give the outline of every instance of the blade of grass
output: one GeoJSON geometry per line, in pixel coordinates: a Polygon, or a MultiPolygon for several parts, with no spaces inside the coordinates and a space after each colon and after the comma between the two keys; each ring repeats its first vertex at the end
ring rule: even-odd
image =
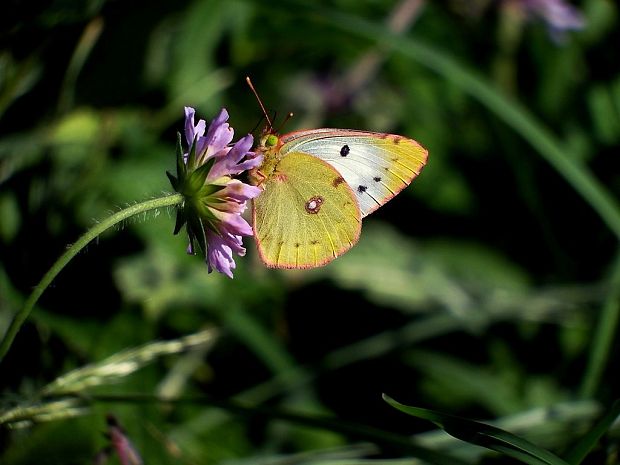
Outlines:
{"type": "Polygon", "coordinates": [[[103,19],[100,17],[96,17],[87,24],[77,44],[66,71],[60,92],[58,107],[59,111],[63,113],[71,109],[74,104],[74,96],[77,80],[80,73],[98,40],[103,30],[103,19]]]}
{"type": "Polygon", "coordinates": [[[75,396],[87,404],[108,403],[126,403],[135,404],[152,403],[174,405],[206,405],[223,409],[236,415],[255,418],[260,417],[299,424],[315,428],[328,430],[347,435],[359,439],[369,440],[388,449],[419,458],[430,464],[439,465],[469,465],[468,462],[444,453],[417,444],[409,437],[354,423],[347,422],[335,417],[311,415],[294,413],[269,406],[251,406],[224,399],[218,399],[208,396],[185,396],[174,398],[164,398],[150,394],[94,394],[75,396]]]}
{"type": "Polygon", "coordinates": [[[441,427],[449,434],[457,438],[501,453],[519,460],[530,465],[568,465],[565,461],[548,451],[533,444],[526,440],[501,429],[482,423],[426,409],[404,405],[384,394],[383,397],[386,402],[395,408],[409,415],[431,421],[441,427]]]}
{"type": "Polygon", "coordinates": [[[328,23],[333,27],[349,33],[389,47],[396,52],[413,60],[432,70],[474,98],[496,115],[525,139],[584,199],[597,213],[617,238],[620,239],[620,207],[615,199],[584,165],[571,156],[554,135],[521,104],[497,90],[481,75],[471,70],[443,51],[414,39],[397,35],[378,22],[370,21],[354,15],[332,10],[326,13],[302,1],[294,1],[290,3],[313,13],[310,17],[328,23]]]}
{"type": "Polygon", "coordinates": [[[228,308],[221,315],[226,327],[234,334],[251,350],[257,355],[274,374],[292,373],[297,371],[295,362],[278,339],[273,337],[260,323],[252,314],[246,311],[241,306],[237,305],[232,308],[228,308]]]}
{"type": "Polygon", "coordinates": [[[614,264],[609,282],[609,292],[605,301],[592,341],[587,368],[582,383],[580,393],[583,398],[591,398],[595,393],[596,389],[599,384],[609,357],[620,319],[620,250],[614,264]]]}

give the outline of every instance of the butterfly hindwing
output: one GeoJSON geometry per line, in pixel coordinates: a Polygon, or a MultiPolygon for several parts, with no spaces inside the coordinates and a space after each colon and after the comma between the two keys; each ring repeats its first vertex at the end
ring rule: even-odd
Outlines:
{"type": "Polygon", "coordinates": [[[388,201],[409,184],[420,172],[426,163],[428,152],[414,140],[396,135],[353,130],[333,129],[315,129],[295,132],[282,136],[281,156],[285,157],[289,152],[301,152],[310,154],[325,161],[337,170],[355,193],[363,217],[371,213],[388,201]]]}
{"type": "Polygon", "coordinates": [[[329,164],[309,154],[289,151],[281,159],[274,170],[262,184],[264,192],[254,200],[253,215],[254,231],[261,259],[270,267],[281,268],[309,268],[323,265],[350,249],[358,240],[361,227],[361,214],[356,196],[341,174],[329,164]]]}

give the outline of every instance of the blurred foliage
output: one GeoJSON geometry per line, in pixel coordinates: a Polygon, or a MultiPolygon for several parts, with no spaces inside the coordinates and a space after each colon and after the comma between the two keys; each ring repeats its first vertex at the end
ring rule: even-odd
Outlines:
{"type": "MultiPolygon", "coordinates": [[[[277,272],[263,268],[251,239],[246,237],[247,257],[239,259],[234,281],[208,271],[199,258],[185,255],[185,237],[172,235],[174,211],[161,211],[127,221],[119,230],[106,233],[75,258],[43,296],[0,367],[0,464],[91,464],[108,445],[105,415],[113,412],[145,464],[319,464],[516,463],[431,430],[428,423],[401,414],[382,401],[383,392],[404,403],[487,420],[563,457],[620,393],[617,329],[620,267],[617,257],[620,121],[619,7],[611,0],[575,1],[587,26],[554,41],[543,21],[523,16],[525,0],[335,1],[186,0],[179,2],[90,0],[8,1],[0,23],[0,335],[51,263],[90,225],[121,207],[171,190],[164,171],[174,169],[175,132],[182,129],[183,105],[193,106],[207,120],[226,106],[238,137],[253,130],[262,114],[243,80],[249,74],[270,111],[296,113],[286,128],[339,127],[393,132],[414,138],[430,150],[429,164],[411,187],[365,220],[359,245],[324,269],[277,272]]],[[[618,425],[604,433],[584,463],[618,463],[618,425]]]]}

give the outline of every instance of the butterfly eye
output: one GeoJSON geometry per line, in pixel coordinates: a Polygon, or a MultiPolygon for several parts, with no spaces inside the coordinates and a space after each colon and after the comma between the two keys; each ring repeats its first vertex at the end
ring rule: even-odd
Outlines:
{"type": "Polygon", "coordinates": [[[272,134],[266,137],[265,145],[270,146],[276,146],[278,142],[279,138],[275,135],[272,134]]]}

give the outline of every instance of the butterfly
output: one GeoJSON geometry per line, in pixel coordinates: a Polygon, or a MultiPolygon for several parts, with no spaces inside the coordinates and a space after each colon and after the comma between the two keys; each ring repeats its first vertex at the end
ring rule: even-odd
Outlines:
{"type": "Polygon", "coordinates": [[[327,264],[350,249],[359,240],[362,219],[383,205],[411,183],[427,162],[428,151],[414,140],[398,135],[347,129],[333,129],[325,128],[296,131],[280,136],[276,134],[260,100],[268,124],[255,151],[263,155],[262,165],[249,173],[251,183],[262,187],[263,192],[253,200],[253,229],[260,258],[268,267],[293,269],[312,268],[327,264]]]}

